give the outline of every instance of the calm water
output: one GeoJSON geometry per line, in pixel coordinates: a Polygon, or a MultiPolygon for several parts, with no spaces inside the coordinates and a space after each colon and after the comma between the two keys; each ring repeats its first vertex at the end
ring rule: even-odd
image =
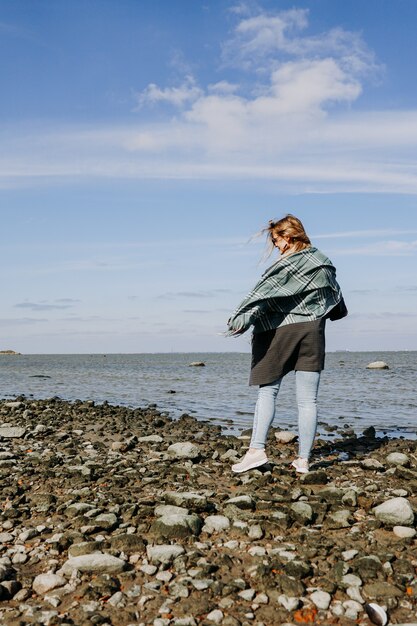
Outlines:
{"type": "MultiPolygon", "coordinates": [[[[250,355],[241,353],[204,353],[192,354],[175,353],[169,354],[56,355],[0,356],[0,398],[13,398],[21,394],[38,399],[56,396],[67,400],[88,399],[135,407],[156,403],[160,410],[167,411],[174,419],[186,411],[202,421],[208,419],[226,426],[231,433],[251,426],[257,389],[247,385],[250,361],[250,355]],[[189,367],[192,361],[204,361],[206,367],[189,367]]],[[[328,354],[320,388],[319,421],[321,434],[323,425],[348,425],[358,432],[371,425],[391,435],[398,434],[414,439],[417,435],[417,401],[416,396],[417,352],[368,353],[364,352],[338,352],[328,354]],[[390,365],[390,370],[366,370],[366,364],[376,360],[384,360],[390,365]]],[[[275,425],[294,429],[296,421],[294,375],[290,373],[283,381],[277,406],[275,425]]]]}

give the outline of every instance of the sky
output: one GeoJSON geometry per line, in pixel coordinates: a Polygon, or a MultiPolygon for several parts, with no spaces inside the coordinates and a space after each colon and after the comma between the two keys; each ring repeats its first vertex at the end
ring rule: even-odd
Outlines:
{"type": "Polygon", "coordinates": [[[264,241],[255,235],[270,221],[291,212],[302,220],[313,243],[333,260],[349,311],[347,319],[327,324],[327,350],[417,350],[417,37],[417,3],[413,0],[264,0],[260,2],[217,0],[0,0],[0,222],[2,229],[0,260],[2,304],[0,312],[0,350],[11,349],[24,353],[101,353],[250,351],[250,332],[239,338],[224,338],[227,319],[273,259],[263,260],[264,241]]]}

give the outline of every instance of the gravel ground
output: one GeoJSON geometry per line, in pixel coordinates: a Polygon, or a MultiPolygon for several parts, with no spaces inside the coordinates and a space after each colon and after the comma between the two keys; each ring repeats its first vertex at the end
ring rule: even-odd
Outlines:
{"type": "Polygon", "coordinates": [[[273,429],[268,447],[269,465],[237,476],[229,468],[244,453],[249,441],[248,432],[239,437],[222,435],[220,427],[184,415],[174,422],[154,406],[137,409],[58,399],[38,400],[17,397],[16,401],[0,401],[0,623],[12,626],[31,624],[88,624],[186,626],[219,624],[225,626],[265,626],[301,624],[370,625],[369,602],[387,612],[390,624],[417,623],[417,547],[416,543],[417,503],[417,442],[401,439],[376,438],[373,427],[358,437],[349,428],[341,429],[331,442],[317,440],[310,473],[298,476],[290,466],[296,452],[296,440],[273,429]]]}

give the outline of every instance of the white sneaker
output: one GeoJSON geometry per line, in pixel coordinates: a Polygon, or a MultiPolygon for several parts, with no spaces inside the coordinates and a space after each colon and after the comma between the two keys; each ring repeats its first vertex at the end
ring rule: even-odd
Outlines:
{"type": "Polygon", "coordinates": [[[267,463],[268,459],[264,449],[257,449],[254,451],[248,451],[242,459],[241,461],[236,464],[232,465],[232,471],[235,473],[241,473],[261,466],[267,463]]]}
{"type": "Polygon", "coordinates": [[[308,459],[304,458],[296,458],[291,464],[291,466],[295,468],[296,472],[304,474],[309,472],[309,466],[308,459]]]}

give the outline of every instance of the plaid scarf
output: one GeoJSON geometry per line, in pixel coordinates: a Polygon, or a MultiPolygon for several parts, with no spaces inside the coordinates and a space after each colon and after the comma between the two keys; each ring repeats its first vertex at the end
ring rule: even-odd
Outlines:
{"type": "Polygon", "coordinates": [[[329,259],[315,247],[309,247],[299,252],[281,258],[269,268],[265,272],[254,288],[244,299],[234,312],[228,321],[228,327],[227,336],[243,333],[252,325],[254,333],[273,329],[289,324],[316,320],[326,316],[342,299],[342,294],[336,279],[336,272],[335,268],[329,259]]]}

